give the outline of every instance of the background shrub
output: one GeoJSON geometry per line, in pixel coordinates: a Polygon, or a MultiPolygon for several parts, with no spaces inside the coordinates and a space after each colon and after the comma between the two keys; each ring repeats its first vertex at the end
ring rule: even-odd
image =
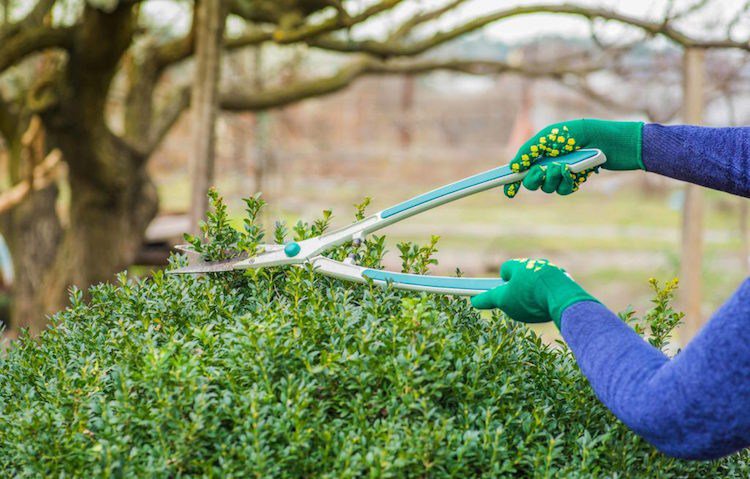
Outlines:
{"type": "MultiPolygon", "coordinates": [[[[548,477],[747,477],[750,470],[746,453],[712,463],[686,462],[665,457],[620,424],[595,398],[567,348],[546,346],[533,332],[498,315],[480,316],[464,299],[412,293],[336,281],[315,274],[308,268],[289,268],[207,276],[168,276],[161,272],[137,282],[120,275],[116,284],[92,287],[89,301],[73,289],[70,308],[55,316],[53,326],[38,340],[24,338],[0,360],[0,469],[5,476],[48,476],[407,477],[489,476],[548,477]]],[[[263,235],[254,219],[261,205],[258,198],[248,200],[248,217],[243,234],[232,231],[219,198],[214,194],[215,211],[204,226],[205,238],[189,240],[207,257],[226,257],[236,247],[252,252],[263,235]]],[[[660,345],[679,317],[669,306],[674,283],[658,291],[654,310],[647,314],[655,344],[660,345]]],[[[435,244],[425,247],[399,246],[409,270],[425,271],[435,244]]],[[[357,251],[363,263],[377,265],[383,253],[383,237],[374,237],[357,251]]],[[[291,228],[297,239],[321,232],[331,219],[328,212],[321,221],[291,228]]],[[[273,236],[283,242],[287,228],[278,224],[273,236]]],[[[333,254],[342,258],[354,248],[346,244],[333,254]]],[[[637,321],[629,311],[625,319],[637,321]]]]}

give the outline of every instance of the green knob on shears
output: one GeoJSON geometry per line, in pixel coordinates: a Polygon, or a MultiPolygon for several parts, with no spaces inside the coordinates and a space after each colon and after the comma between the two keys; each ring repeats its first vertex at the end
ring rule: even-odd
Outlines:
{"type": "Polygon", "coordinates": [[[299,244],[295,242],[290,242],[285,245],[284,250],[285,253],[287,257],[294,257],[300,252],[301,248],[299,244]]]}

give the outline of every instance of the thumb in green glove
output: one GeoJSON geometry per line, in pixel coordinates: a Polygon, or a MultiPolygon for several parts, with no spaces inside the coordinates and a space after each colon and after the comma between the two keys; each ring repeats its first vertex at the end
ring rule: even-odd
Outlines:
{"type": "MultiPolygon", "coordinates": [[[[578,190],[581,184],[585,182],[594,170],[572,173],[566,165],[552,163],[548,168],[533,164],[543,157],[560,157],[582,148],[597,148],[603,151],[607,158],[606,163],[601,167],[610,170],[628,170],[645,169],[641,157],[642,133],[643,122],[625,122],[589,119],[580,119],[553,124],[543,129],[526,142],[518,151],[510,164],[511,170],[515,172],[530,170],[522,184],[528,189],[535,190],[541,188],[545,192],[566,195],[578,190]]],[[[504,192],[510,199],[518,193],[521,182],[505,185],[504,192]]]]}
{"type": "Polygon", "coordinates": [[[501,267],[501,278],[507,283],[471,298],[471,304],[478,309],[490,309],[499,308],[514,320],[527,323],[537,323],[553,321],[559,329],[563,311],[572,304],[584,301],[597,301],[566,274],[564,270],[546,260],[523,259],[507,260],[501,267]]]}

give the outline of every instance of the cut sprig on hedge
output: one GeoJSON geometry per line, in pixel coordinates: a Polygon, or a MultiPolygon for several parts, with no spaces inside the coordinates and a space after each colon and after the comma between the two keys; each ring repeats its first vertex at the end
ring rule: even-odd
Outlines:
{"type": "MultiPolygon", "coordinates": [[[[51,327],[39,338],[22,337],[0,360],[0,475],[11,477],[186,477],[190,476],[267,477],[748,477],[750,469],[746,452],[710,464],[666,458],[619,423],[596,399],[567,347],[546,344],[530,330],[499,315],[481,316],[463,299],[347,283],[316,275],[310,268],[288,267],[198,276],[173,276],[158,271],[148,278],[132,280],[122,273],[113,283],[92,287],[86,300],[80,290],[72,291],[70,307],[55,316],[51,327]]],[[[253,252],[264,237],[259,224],[260,197],[247,200],[247,220],[241,232],[231,228],[221,197],[212,192],[212,207],[200,239],[190,238],[191,245],[207,259],[226,258],[238,250],[253,252]]],[[[626,314],[663,347],[676,315],[670,305],[675,284],[660,289],[655,281],[656,305],[639,320],[633,312],[626,314]]],[[[361,245],[343,244],[330,256],[341,259],[356,251],[362,263],[378,268],[385,250],[384,237],[371,237],[361,245]]],[[[290,228],[280,223],[266,236],[282,243],[290,233],[298,239],[321,233],[332,221],[329,212],[319,221],[290,228]]],[[[428,271],[435,244],[398,247],[411,271],[428,271]]],[[[174,256],[173,265],[185,264],[185,257],[174,256]]]]}

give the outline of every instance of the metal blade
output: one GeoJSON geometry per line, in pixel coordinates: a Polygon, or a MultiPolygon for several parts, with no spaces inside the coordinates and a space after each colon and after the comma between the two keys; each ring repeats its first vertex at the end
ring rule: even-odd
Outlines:
{"type": "Polygon", "coordinates": [[[186,244],[177,244],[179,245],[174,245],[174,249],[182,253],[191,254],[197,254],[197,252],[192,249],[192,245],[186,244]]]}
{"type": "Polygon", "coordinates": [[[235,257],[227,260],[205,262],[207,261],[191,261],[190,265],[173,270],[167,271],[167,274],[188,274],[209,273],[226,272],[235,270],[235,265],[247,259],[248,255],[245,252],[235,257]]]}
{"type": "Polygon", "coordinates": [[[251,258],[247,253],[242,252],[230,259],[219,261],[214,261],[208,262],[201,260],[197,252],[193,250],[191,245],[182,244],[174,246],[175,249],[188,255],[188,266],[166,272],[169,274],[193,274],[217,272],[224,272],[228,271],[246,269],[254,264],[256,258],[262,258],[263,260],[259,266],[273,266],[277,264],[270,260],[277,258],[281,254],[283,261],[279,264],[285,264],[289,262],[287,257],[283,253],[284,245],[270,244],[262,244],[258,246],[258,256],[251,258]]]}

